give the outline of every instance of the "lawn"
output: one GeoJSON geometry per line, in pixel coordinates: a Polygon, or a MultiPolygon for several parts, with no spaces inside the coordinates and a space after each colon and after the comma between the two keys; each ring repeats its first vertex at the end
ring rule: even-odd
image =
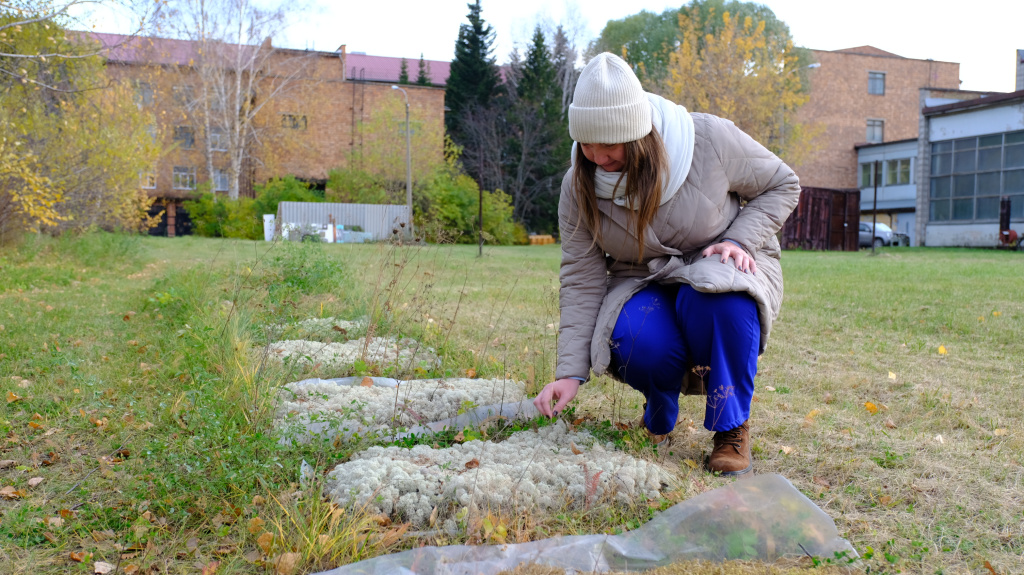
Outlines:
{"type": "MultiPolygon", "coordinates": [[[[92,234],[79,238],[30,238],[0,254],[0,414],[0,573],[92,573],[101,561],[125,573],[250,573],[309,572],[420,544],[482,542],[479,532],[457,538],[409,537],[396,523],[353,509],[336,509],[303,489],[299,469],[305,459],[320,476],[374,439],[282,448],[271,426],[278,385],[305,377],[349,375],[267,362],[259,350],[278,334],[271,327],[312,317],[367,318],[377,333],[415,337],[439,350],[441,368],[393,376],[511,376],[536,391],[554,375],[559,246],[487,247],[478,259],[475,246],[306,245],[92,234]]],[[[1012,573],[1024,563],[1024,392],[1024,257],[999,251],[892,248],[878,254],[785,252],[786,301],[761,361],[752,418],[756,472],[782,474],[827,512],[874,572],[1012,573]]],[[[655,459],[678,475],[682,488],[666,497],[662,507],[730,482],[692,467],[710,448],[710,433],[689,424],[703,417],[700,399],[685,397],[671,452],[655,453],[635,429],[622,433],[620,445],[638,456],[655,459]]],[[[648,520],[653,509],[570,510],[555,517],[510,517],[509,541],[627,529],[648,520]]],[[[601,378],[582,387],[575,414],[595,422],[635,423],[643,398],[619,384],[601,378]]],[[[352,373],[376,375],[374,366],[360,365],[352,373]]]]}

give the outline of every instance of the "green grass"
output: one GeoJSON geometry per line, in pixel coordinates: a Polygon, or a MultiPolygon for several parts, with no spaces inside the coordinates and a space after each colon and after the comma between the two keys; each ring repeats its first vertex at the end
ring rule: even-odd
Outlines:
{"type": "MultiPolygon", "coordinates": [[[[559,246],[489,248],[477,259],[475,246],[297,245],[187,238],[172,239],[93,234],[77,238],[33,238],[0,252],[0,392],[12,401],[0,402],[0,459],[16,462],[0,472],[0,486],[18,489],[18,498],[0,501],[0,573],[92,572],[92,561],[160,568],[162,573],[195,573],[199,567],[220,560],[219,573],[266,573],[266,558],[299,552],[302,571],[309,572],[418,543],[360,510],[335,511],[299,485],[299,464],[304,458],[321,474],[374,440],[281,448],[271,426],[276,386],[305,377],[346,375],[265,362],[261,347],[274,337],[265,327],[312,317],[369,318],[375,333],[416,337],[439,351],[442,368],[395,376],[512,376],[536,391],[554,376],[559,246]],[[264,550],[258,538],[266,532],[272,543],[264,550]],[[71,553],[92,554],[75,563],[71,553]]],[[[987,561],[1000,573],[1014,572],[1024,553],[1024,431],[1020,424],[1024,383],[1024,261],[1017,252],[906,249],[867,253],[785,252],[786,300],[761,363],[752,418],[756,472],[781,472],[831,516],[856,549],[875,548],[872,571],[978,573],[987,561]]],[[[582,388],[574,416],[621,447],[677,470],[683,487],[660,502],[633,509],[567,510],[552,517],[507,517],[510,542],[552,535],[628,529],[645,521],[653,510],[729,482],[692,468],[710,448],[710,433],[698,428],[704,406],[699,398],[682,398],[682,417],[669,452],[654,452],[634,426],[643,398],[624,386],[601,377],[582,388]]],[[[481,542],[479,534],[461,540],[424,543],[481,542]]]]}

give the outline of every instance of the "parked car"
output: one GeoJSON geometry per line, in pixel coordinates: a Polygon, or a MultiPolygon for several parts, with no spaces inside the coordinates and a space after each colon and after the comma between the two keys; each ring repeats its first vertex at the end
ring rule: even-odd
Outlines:
{"type": "Polygon", "coordinates": [[[861,222],[859,225],[859,247],[879,247],[891,245],[893,237],[893,232],[891,228],[885,224],[881,223],[876,223],[875,233],[872,235],[872,224],[869,222],[861,222]]]}

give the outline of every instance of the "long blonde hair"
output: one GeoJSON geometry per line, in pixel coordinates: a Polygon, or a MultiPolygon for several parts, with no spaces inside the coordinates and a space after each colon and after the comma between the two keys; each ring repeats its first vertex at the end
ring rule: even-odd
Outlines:
{"type": "MultiPolygon", "coordinates": [[[[638,140],[624,143],[624,166],[616,186],[621,182],[623,176],[627,176],[625,187],[625,206],[638,206],[636,210],[630,209],[627,231],[634,230],[637,242],[638,260],[643,260],[644,234],[653,220],[661,203],[663,181],[667,173],[667,158],[664,144],[656,130],[652,129],[648,135],[638,140]]],[[[595,243],[599,244],[601,234],[600,217],[595,190],[595,174],[597,165],[585,157],[579,143],[574,143],[576,154],[576,163],[572,179],[572,187],[578,208],[577,226],[582,222],[591,233],[595,243]]]]}

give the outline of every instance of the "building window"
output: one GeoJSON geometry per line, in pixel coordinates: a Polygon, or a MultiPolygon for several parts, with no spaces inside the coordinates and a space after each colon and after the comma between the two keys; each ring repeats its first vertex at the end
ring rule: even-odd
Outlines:
{"type": "Polygon", "coordinates": [[[213,190],[216,192],[224,192],[229,191],[229,175],[227,171],[215,167],[213,175],[213,190]]]}
{"type": "Polygon", "coordinates": [[[183,106],[190,106],[195,101],[194,92],[191,86],[183,85],[172,86],[172,95],[176,104],[183,106]]]}
{"type": "Polygon", "coordinates": [[[884,135],[884,120],[876,119],[868,119],[866,126],[866,141],[869,143],[882,143],[884,135]]]}
{"type": "Polygon", "coordinates": [[[885,186],[907,185],[911,183],[911,158],[904,158],[906,159],[886,160],[885,182],[885,186]]]}
{"type": "Polygon", "coordinates": [[[859,172],[860,174],[860,188],[872,188],[874,185],[874,162],[869,162],[867,163],[861,163],[859,172]]]}
{"type": "Polygon", "coordinates": [[[145,189],[156,189],[156,176],[154,172],[140,172],[140,188],[145,189]]]}
{"type": "Polygon", "coordinates": [[[143,107],[152,105],[154,96],[153,88],[151,84],[147,82],[137,81],[134,85],[136,103],[139,107],[143,107]]]}
{"type": "Polygon", "coordinates": [[[228,137],[226,132],[224,129],[217,127],[212,127],[210,134],[210,146],[212,151],[228,151],[228,137]]]}
{"type": "Polygon", "coordinates": [[[304,115],[286,114],[282,114],[281,123],[283,128],[292,129],[300,129],[305,130],[307,127],[307,117],[304,115]]]}
{"type": "Polygon", "coordinates": [[[1011,197],[1011,218],[1024,218],[1024,131],[936,142],[932,146],[929,217],[931,221],[991,221],[999,219],[999,198],[1004,195],[1011,197]]]}
{"type": "Polygon", "coordinates": [[[195,144],[195,136],[194,129],[189,126],[176,126],[174,129],[174,142],[182,148],[186,150],[193,149],[195,144]]]}
{"type": "Polygon", "coordinates": [[[196,167],[173,166],[173,189],[183,189],[192,190],[196,189],[196,167]]]}
{"type": "Polygon", "coordinates": [[[874,95],[885,95],[885,83],[886,73],[882,72],[868,72],[868,93],[874,95]]]}

